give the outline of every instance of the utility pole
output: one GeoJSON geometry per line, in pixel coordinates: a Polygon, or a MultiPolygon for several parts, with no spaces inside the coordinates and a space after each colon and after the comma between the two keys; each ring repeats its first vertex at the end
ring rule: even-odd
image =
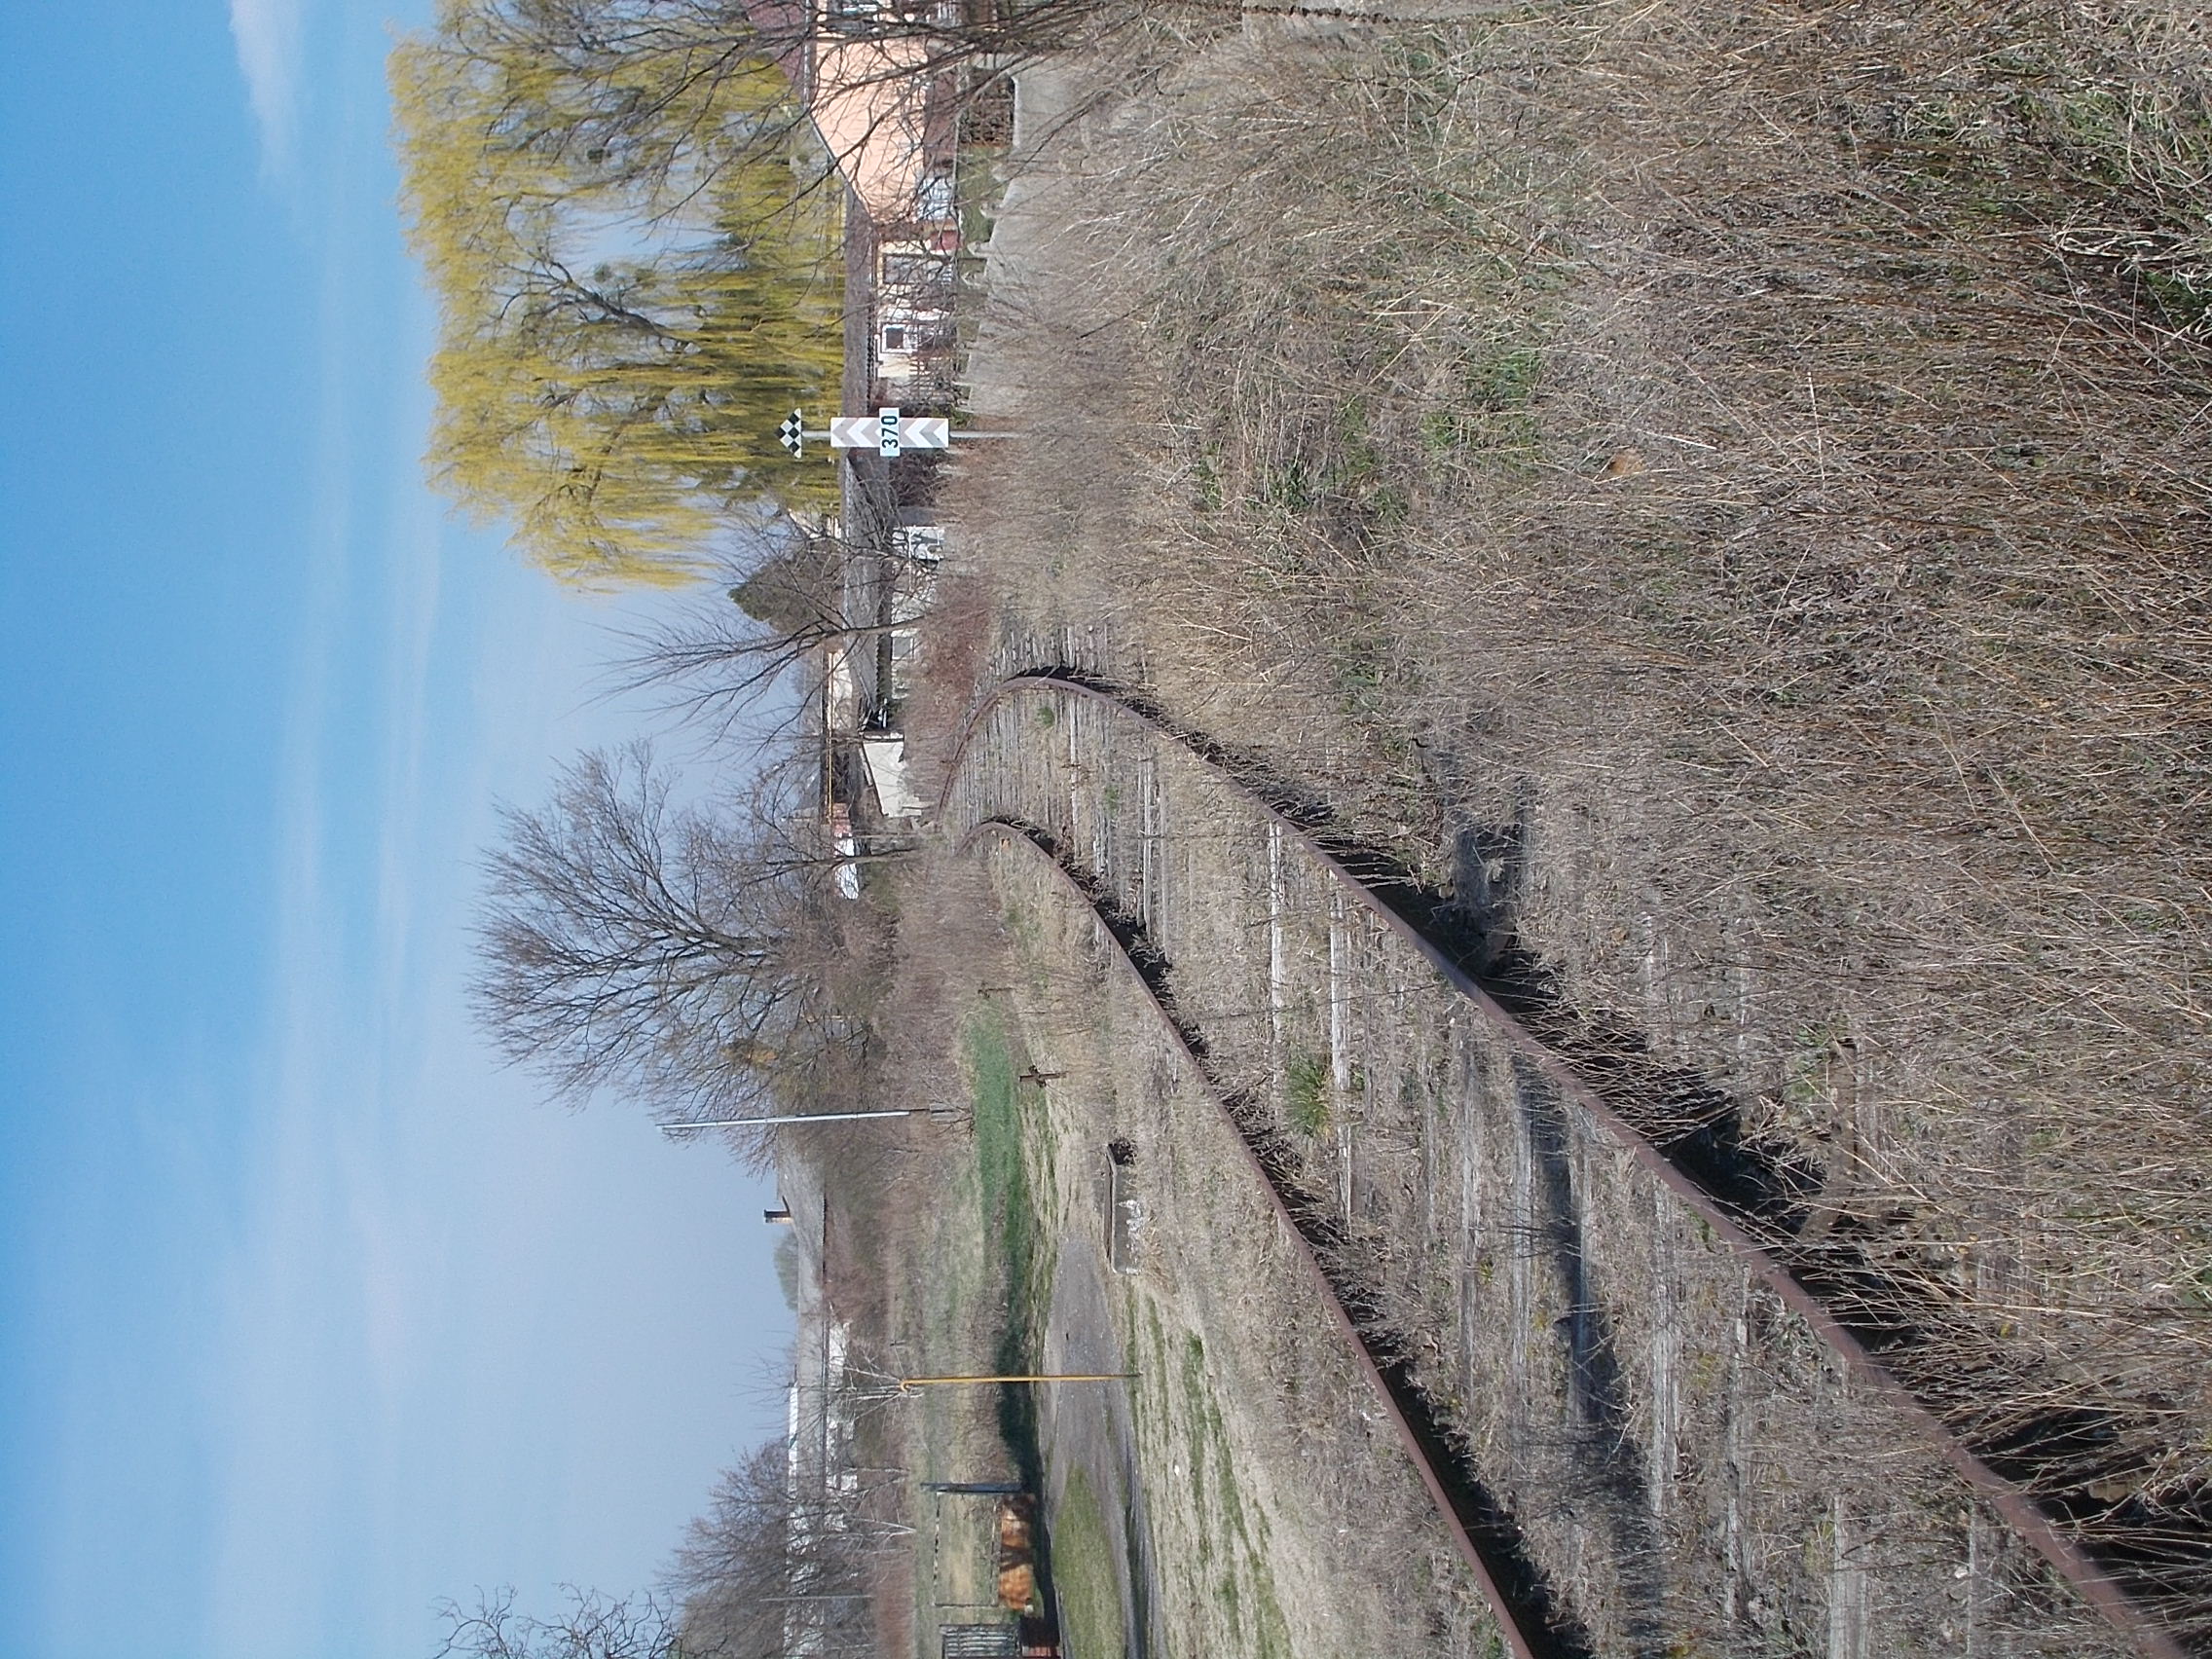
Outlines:
{"type": "Polygon", "coordinates": [[[1088,1382],[1134,1380],[1139,1374],[1132,1372],[1118,1373],[1024,1374],[990,1374],[925,1377],[904,1377],[898,1380],[903,1393],[926,1386],[944,1386],[1070,1382],[1088,1382]]]}

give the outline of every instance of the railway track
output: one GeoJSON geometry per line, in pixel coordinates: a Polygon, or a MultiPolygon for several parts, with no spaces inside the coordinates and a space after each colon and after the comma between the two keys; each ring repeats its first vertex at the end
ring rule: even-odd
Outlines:
{"type": "Polygon", "coordinates": [[[1158,957],[1140,933],[1066,860],[1045,831],[1015,819],[986,819],[962,839],[965,852],[988,837],[1034,854],[1077,902],[1089,907],[1115,940],[1120,958],[1234,1132],[1289,1239],[1313,1294],[1349,1346],[1362,1374],[1494,1618],[1507,1649],[1518,1659],[1582,1659],[1595,1653],[1586,1633],[1565,1608],[1527,1548],[1512,1516],[1468,1469],[1390,1344],[1377,1340],[1353,1313],[1363,1301],[1360,1288],[1330,1272],[1323,1256],[1343,1241],[1330,1217],[1304,1199],[1255,1129],[1252,1105],[1222,1088],[1213,1073],[1204,1040],[1179,1017],[1158,957]]]}
{"type": "Polygon", "coordinates": [[[1521,985],[1469,971],[1459,920],[1381,860],[1330,840],[1322,809],[1249,774],[1234,755],[1111,686],[1055,669],[1009,677],[976,710],[949,775],[940,819],[967,840],[1016,843],[1050,865],[1100,920],[1236,1129],[1415,1463],[1519,1654],[1681,1651],[1680,1642],[1825,1629],[1830,1654],[1911,1648],[2183,1655],[2156,1573],[2084,1541],[2015,1447],[2009,1468],[1954,1435],[1891,1364],[1896,1317],[1836,1256],[1792,1249],[1788,1192],[1680,1106],[1685,1083],[1588,1050],[1521,985]],[[1773,1542],[1825,1538],[1826,1563],[1791,1565],[1773,1542]]]}

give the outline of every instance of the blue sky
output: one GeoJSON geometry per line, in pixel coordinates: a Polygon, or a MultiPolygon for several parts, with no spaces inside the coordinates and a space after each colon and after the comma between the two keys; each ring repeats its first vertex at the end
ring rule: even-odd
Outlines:
{"type": "Polygon", "coordinates": [[[419,1655],[434,1647],[433,1599],[510,1581],[541,1603],[561,1580],[628,1588],[649,1577],[730,1454],[781,1426],[760,1365],[789,1336],[754,1184],[712,1150],[669,1147],[620,1102],[571,1114],[491,1062],[461,1010],[474,866],[497,799],[535,800],[556,762],[638,724],[591,695],[615,606],[565,596],[424,493],[420,474],[429,317],[396,231],[381,60],[406,12],[343,0],[25,1],[0,9],[0,1578],[12,1609],[0,1652],[42,1656],[419,1655]]]}

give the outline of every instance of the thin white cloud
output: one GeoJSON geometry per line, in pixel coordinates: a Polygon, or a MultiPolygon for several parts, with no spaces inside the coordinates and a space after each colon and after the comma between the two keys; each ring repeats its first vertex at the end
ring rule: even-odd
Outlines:
{"type": "Polygon", "coordinates": [[[278,176],[290,168],[297,125],[302,65],[302,0],[230,0],[230,22],[240,70],[260,134],[264,172],[278,176]]]}

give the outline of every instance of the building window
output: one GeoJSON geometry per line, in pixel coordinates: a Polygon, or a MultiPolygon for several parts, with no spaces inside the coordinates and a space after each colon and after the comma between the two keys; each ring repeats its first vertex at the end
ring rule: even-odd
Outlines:
{"type": "Polygon", "coordinates": [[[892,531],[892,548],[895,555],[908,560],[934,564],[941,558],[945,542],[945,532],[943,526],[900,526],[892,531]]]}
{"type": "Polygon", "coordinates": [[[950,173],[935,174],[924,180],[917,191],[917,218],[926,221],[948,220],[953,216],[955,194],[954,179],[950,173]]]}
{"type": "Polygon", "coordinates": [[[949,274],[948,263],[940,256],[922,253],[899,252],[884,254],[882,260],[882,279],[887,286],[923,287],[941,280],[949,274]]]}

